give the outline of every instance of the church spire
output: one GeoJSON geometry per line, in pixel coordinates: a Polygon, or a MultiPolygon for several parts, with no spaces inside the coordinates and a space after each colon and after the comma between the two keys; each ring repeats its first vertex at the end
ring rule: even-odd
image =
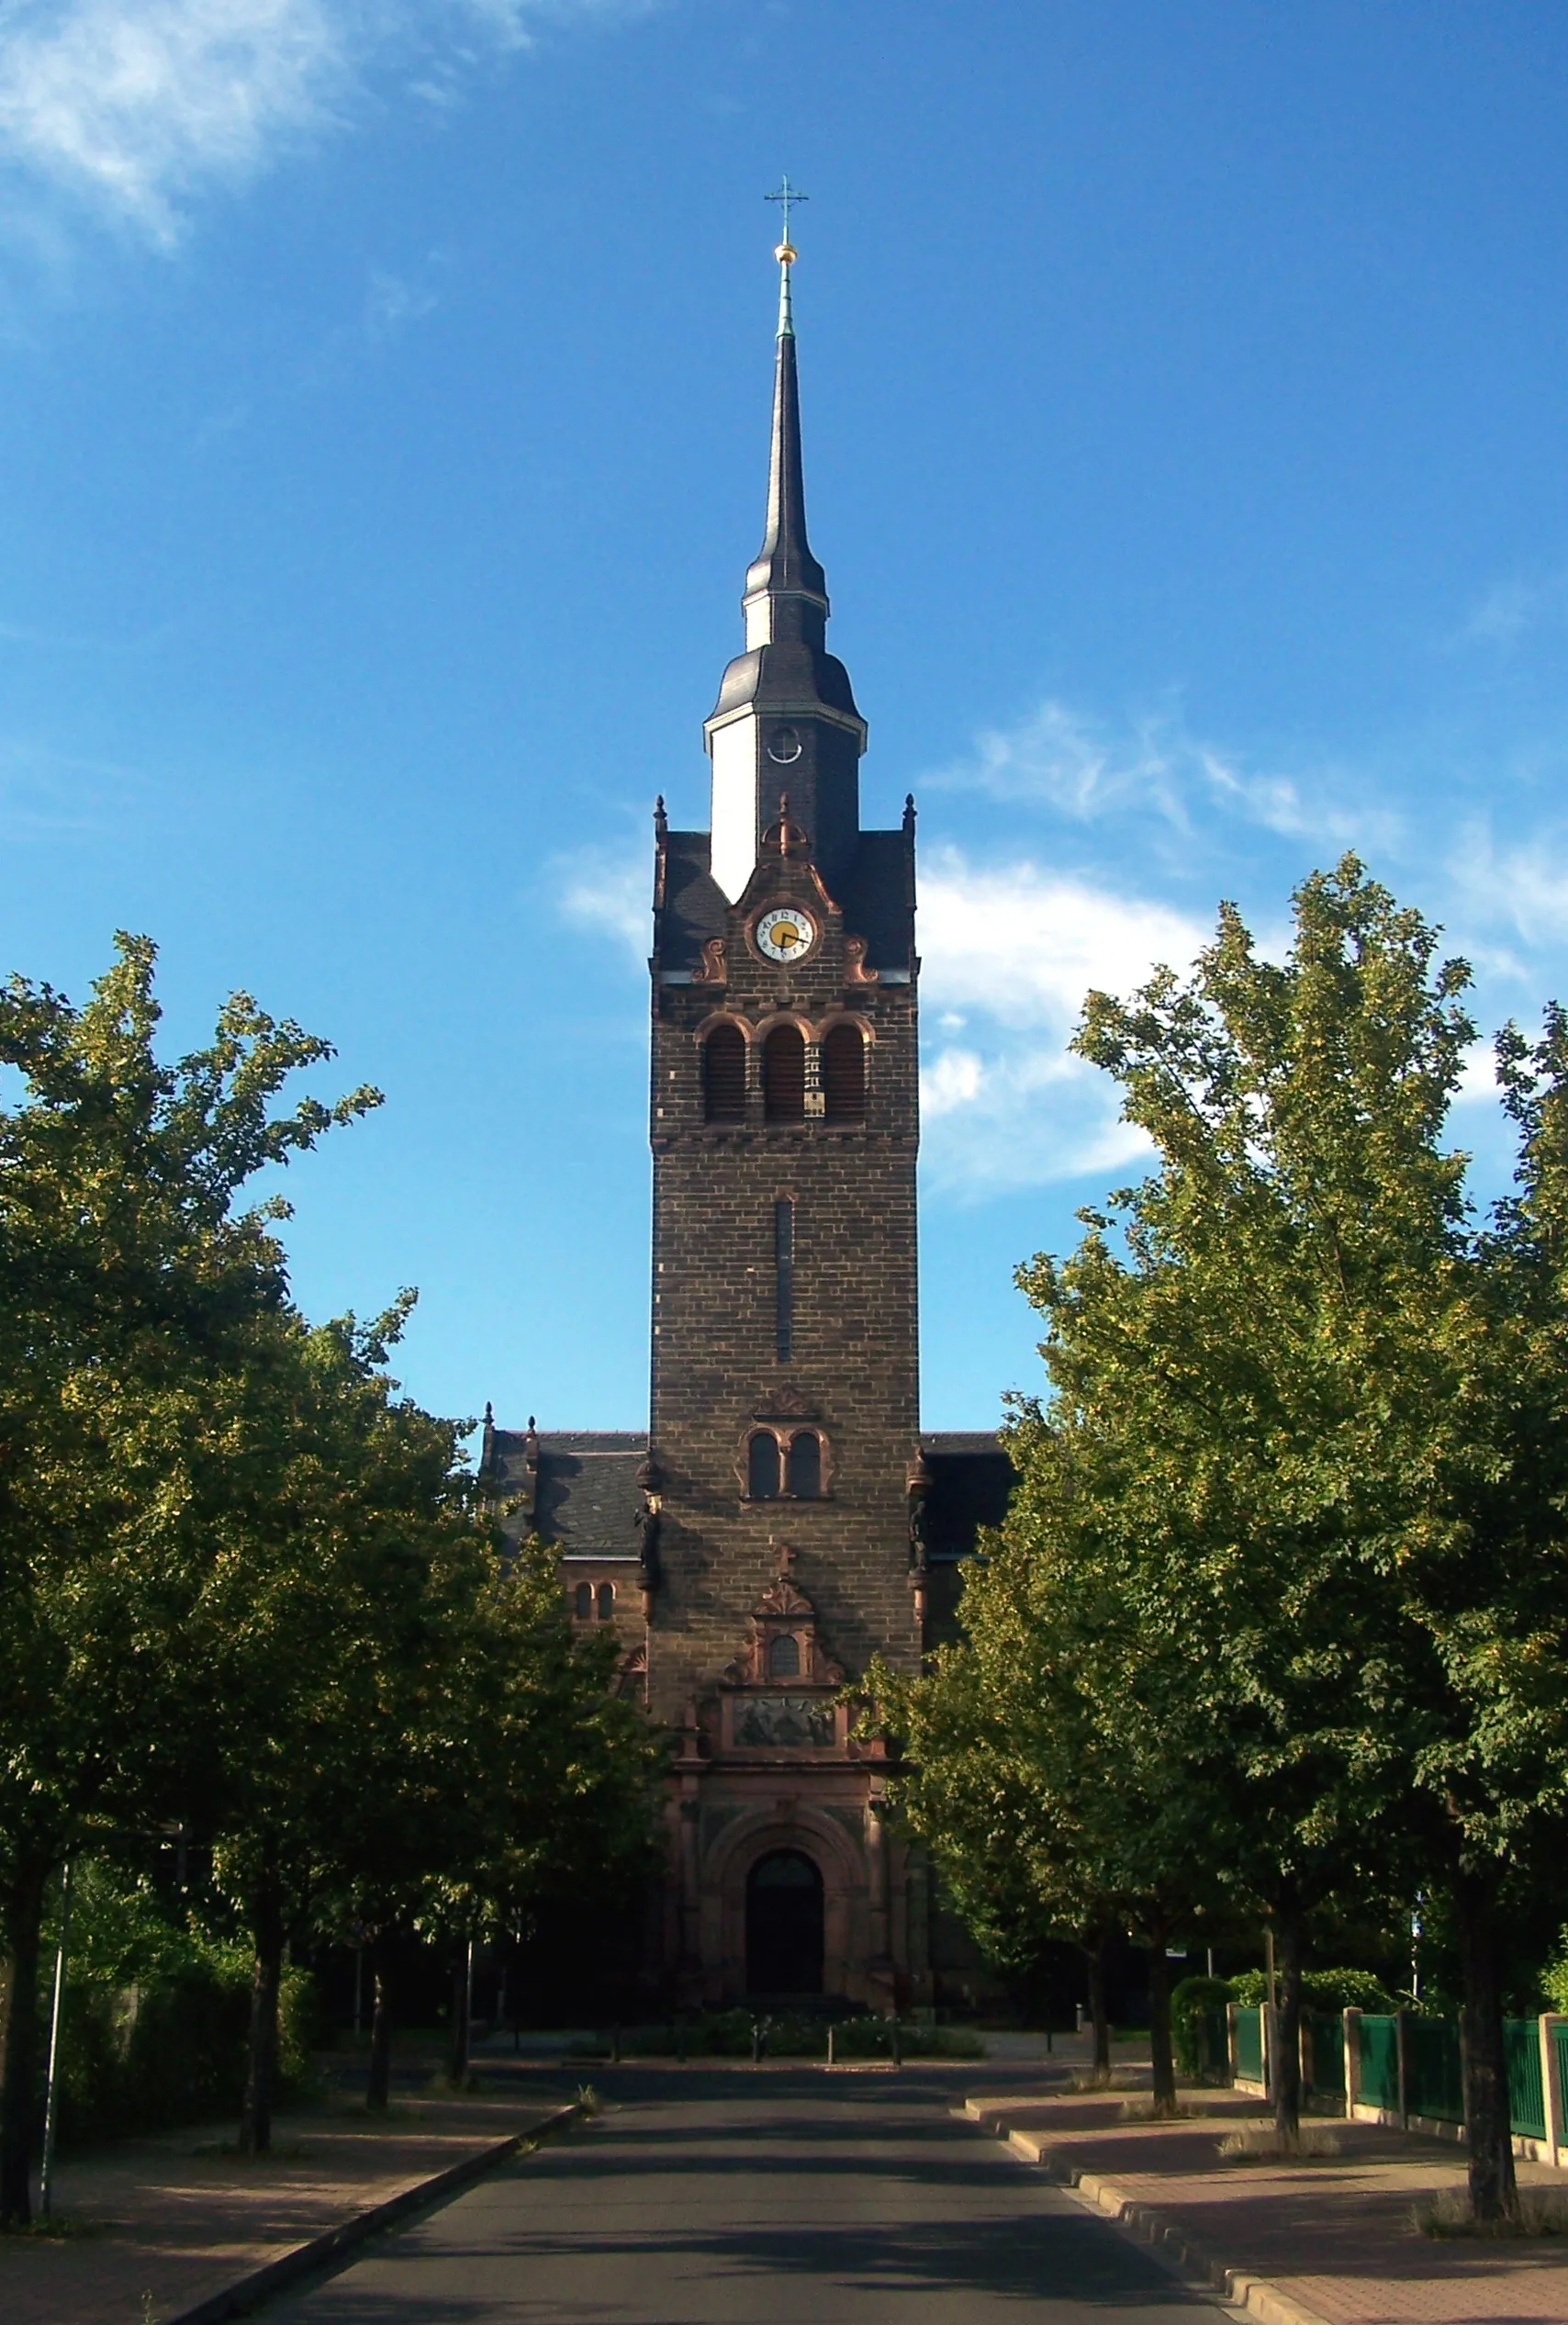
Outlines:
{"type": "Polygon", "coordinates": [[[826,651],[827,593],[823,567],[811,551],[806,531],[791,272],[797,255],[789,236],[789,208],[804,198],[787,181],[772,199],[784,205],[784,235],[775,253],[780,271],[766,536],[747,571],[744,597],[745,650],[728,665],[704,732],[712,768],[711,870],[731,903],[742,895],[763,853],[765,834],[777,826],[779,783],[789,785],[792,817],[819,872],[830,884],[847,868],[859,841],[857,761],[867,739],[844,666],[826,651]]]}
{"type": "Polygon", "coordinates": [[[788,230],[790,207],[808,198],[790,186],[786,174],[780,192],[767,198],[782,203],[784,234],[775,252],[780,273],[767,525],[762,547],[747,572],[743,600],[748,647],[788,639],[823,645],[828,605],[823,569],[811,551],[806,530],[796,346],[792,312],[791,269],[797,256],[788,230]]]}

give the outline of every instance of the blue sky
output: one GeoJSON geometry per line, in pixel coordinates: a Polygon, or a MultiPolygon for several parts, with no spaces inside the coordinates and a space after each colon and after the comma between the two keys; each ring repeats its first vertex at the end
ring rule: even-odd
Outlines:
{"type": "MultiPolygon", "coordinates": [[[[926,1065],[923,1287],[927,1424],[981,1425],[1038,1368],[1010,1271],[1130,1166],[1111,1093],[1064,1054],[1082,991],[1191,958],[1224,893],[1277,934],[1293,882],[1351,845],[1474,962],[1485,1027],[1568,991],[1568,13],[1506,0],[1276,6],[1260,0],[8,0],[0,9],[0,361],[6,518],[0,534],[0,962],[81,994],[122,925],[158,938],[172,1045],[196,1041],[232,985],[337,1041],[340,1086],[372,1079],[388,1105],[291,1174],[297,1291],[314,1315],[421,1288],[400,1372],[438,1410],[624,1427],[644,1418],[646,1339],[645,952],[651,799],[706,820],[700,723],[739,632],[737,591],[762,522],[776,220],[759,197],[785,167],[807,190],[796,286],[812,534],[870,736],[867,820],[920,798],[926,1065]]],[[[1480,1063],[1455,1123],[1495,1182],[1502,1146],[1480,1063]]]]}

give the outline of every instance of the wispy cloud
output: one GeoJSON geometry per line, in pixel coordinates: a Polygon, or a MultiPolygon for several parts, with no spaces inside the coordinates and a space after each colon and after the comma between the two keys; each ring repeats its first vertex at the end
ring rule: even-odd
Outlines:
{"type": "Polygon", "coordinates": [[[1451,643],[1457,646],[1488,646],[1505,655],[1512,654],[1531,634],[1547,628],[1560,630],[1568,617],[1568,574],[1560,573],[1531,577],[1516,575],[1495,581],[1477,599],[1451,643]]]}
{"type": "Polygon", "coordinates": [[[935,789],[978,792],[1004,803],[1042,806],[1082,825],[1131,816],[1147,821],[1151,814],[1175,832],[1188,833],[1201,819],[1237,816],[1286,837],[1314,839],[1337,848],[1391,846],[1399,837],[1400,818],[1355,796],[1349,783],[1326,768],[1294,773],[1249,769],[1239,756],[1193,735],[1175,702],[1116,723],[1101,720],[1053,696],[1011,726],[981,730],[970,755],[925,779],[935,789]]]}
{"type": "Polygon", "coordinates": [[[635,851],[589,846],[555,858],[550,865],[551,883],[562,916],[577,929],[612,937],[639,966],[645,963],[652,939],[650,859],[645,845],[635,851]]]}
{"type": "Polygon", "coordinates": [[[175,242],[197,197],[212,186],[252,181],[291,148],[348,122],[369,68],[392,55],[437,61],[453,75],[470,70],[483,56],[526,47],[536,27],[633,12],[632,0],[13,0],[0,15],[0,155],[28,177],[62,189],[161,246],[175,242]]]}
{"type": "Polygon", "coordinates": [[[1476,819],[1463,826],[1448,869],[1468,912],[1481,927],[1506,927],[1528,947],[1561,949],[1568,925],[1568,833],[1540,830],[1525,842],[1499,848],[1487,822],[1476,819]]]}

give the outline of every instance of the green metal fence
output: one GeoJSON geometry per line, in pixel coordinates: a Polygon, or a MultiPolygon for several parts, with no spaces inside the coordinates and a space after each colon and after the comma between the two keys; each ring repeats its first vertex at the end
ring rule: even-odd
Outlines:
{"type": "Polygon", "coordinates": [[[1342,2107],[1345,2095],[1345,2072],[1343,2018],[1338,2013],[1309,2012],[1303,2015],[1307,2039],[1303,2047],[1306,2069],[1305,2081],[1307,2091],[1314,2098],[1337,2103],[1342,2107]]]}
{"type": "Polygon", "coordinates": [[[1397,2024],[1394,2016],[1363,2013],[1359,2021],[1360,2097],[1365,2104],[1387,2110],[1397,2109],[1399,2103],[1398,2080],[1397,2024]]]}
{"type": "Polygon", "coordinates": [[[1260,2083],[1263,2079],[1263,2012],[1261,2007],[1250,2008],[1237,2006],[1235,2016],[1236,2073],[1240,2080],[1260,2083]]]}
{"type": "Polygon", "coordinates": [[[1515,2135],[1544,2140],[1546,2133],[1546,2116],[1538,2020],[1506,2020],[1504,2031],[1509,2097],[1510,2128],[1515,2135]]]}
{"type": "Polygon", "coordinates": [[[1461,2124],[1464,2119],[1462,2054],[1457,2023],[1450,2019],[1410,2015],[1405,2020],[1406,2071],[1406,2105],[1410,2115],[1461,2124]]]}
{"type": "Polygon", "coordinates": [[[1202,2082],[1224,2084],[1230,2081],[1228,2038],[1226,2009],[1222,2005],[1195,2013],[1193,2024],[1193,2045],[1195,2074],[1202,2082]]]}

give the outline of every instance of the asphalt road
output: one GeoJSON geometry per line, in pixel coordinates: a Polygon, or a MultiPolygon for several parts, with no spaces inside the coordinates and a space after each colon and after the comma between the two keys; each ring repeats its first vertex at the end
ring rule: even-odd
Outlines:
{"type": "Polygon", "coordinates": [[[951,2117],[961,2085],[913,2067],[899,2074],[598,2072],[606,2110],[585,2128],[502,2168],[405,2231],[380,2240],[338,2274],[265,2310],[268,2325],[988,2325],[1028,2318],[1060,2325],[1175,2325],[1217,2319],[1215,2307],[1181,2288],[1142,2252],[979,2129],[951,2117]]]}

